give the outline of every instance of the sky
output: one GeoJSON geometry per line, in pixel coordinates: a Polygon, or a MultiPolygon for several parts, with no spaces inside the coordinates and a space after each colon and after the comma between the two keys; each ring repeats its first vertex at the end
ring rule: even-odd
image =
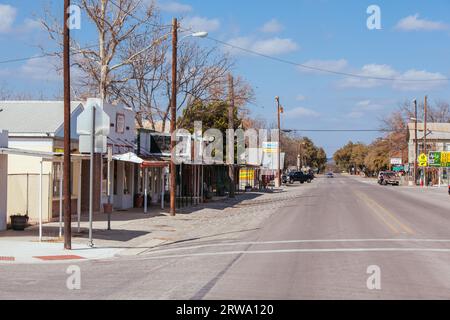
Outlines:
{"type": "MultiPolygon", "coordinates": [[[[199,31],[208,31],[211,37],[277,59],[333,71],[380,78],[389,78],[393,81],[351,77],[309,70],[298,66],[222,46],[217,47],[231,54],[236,61],[234,72],[248,81],[255,89],[255,103],[248,106],[253,116],[266,119],[268,123],[276,123],[275,96],[279,96],[285,112],[282,116],[282,128],[298,130],[299,135],[311,137],[317,145],[324,147],[329,157],[340,147],[350,140],[368,143],[381,134],[373,132],[311,132],[307,130],[336,129],[379,129],[381,118],[398,108],[399,104],[416,98],[421,101],[428,95],[430,101],[450,101],[450,82],[433,80],[450,78],[450,2],[446,0],[399,0],[395,1],[335,0],[240,0],[215,1],[197,0],[157,0],[165,22],[170,23],[172,17],[180,17],[185,25],[199,31]],[[367,23],[372,14],[367,12],[370,5],[377,5],[380,10],[381,29],[369,29],[367,23]],[[420,83],[414,80],[428,80],[420,83]]],[[[51,96],[62,92],[61,76],[52,71],[51,60],[47,58],[9,63],[1,63],[6,60],[42,54],[39,46],[48,46],[50,41],[37,22],[47,7],[56,12],[61,12],[62,1],[32,0],[0,0],[0,84],[16,91],[36,95],[51,96]]],[[[96,37],[91,28],[82,28],[72,33],[73,37],[87,43],[95,43],[96,37]]],[[[205,46],[218,46],[212,39],[198,39],[205,46]]]]}

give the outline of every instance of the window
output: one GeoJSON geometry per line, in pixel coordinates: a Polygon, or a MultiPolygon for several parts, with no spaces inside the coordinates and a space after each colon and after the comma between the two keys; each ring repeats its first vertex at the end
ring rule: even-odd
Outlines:
{"type": "MultiPolygon", "coordinates": [[[[59,162],[54,162],[53,165],[53,179],[52,177],[53,185],[53,190],[52,194],[53,198],[59,198],[61,189],[60,188],[61,179],[63,175],[62,168],[63,170],[63,163],[59,162]]],[[[70,193],[73,194],[73,182],[70,186],[70,193]]],[[[73,166],[71,166],[71,175],[73,178],[73,166]]]]}
{"type": "Polygon", "coordinates": [[[117,113],[116,116],[116,132],[122,134],[125,132],[125,115],[123,114],[117,113]]]}
{"type": "Polygon", "coordinates": [[[126,195],[131,193],[132,189],[132,168],[131,163],[127,162],[125,162],[124,165],[124,188],[123,193],[126,195]]]}

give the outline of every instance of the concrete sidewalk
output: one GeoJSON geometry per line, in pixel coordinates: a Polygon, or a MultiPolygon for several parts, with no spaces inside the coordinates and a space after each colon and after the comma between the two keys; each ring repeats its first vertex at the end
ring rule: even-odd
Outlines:
{"type": "Polygon", "coordinates": [[[12,240],[1,238],[0,241],[0,264],[22,263],[26,264],[33,263],[58,263],[71,261],[78,262],[86,260],[94,260],[114,257],[120,250],[116,249],[100,248],[91,248],[86,245],[78,244],[73,244],[73,250],[69,251],[63,249],[63,244],[56,242],[39,242],[35,240],[20,238],[12,240]]]}
{"type": "Polygon", "coordinates": [[[113,230],[107,231],[107,216],[103,214],[95,214],[93,225],[93,234],[94,248],[88,247],[88,230],[89,224],[86,216],[82,216],[81,229],[78,233],[77,223],[73,222],[73,251],[63,251],[63,243],[59,236],[59,222],[46,223],[43,228],[43,235],[46,242],[38,243],[38,226],[32,226],[21,232],[9,230],[0,234],[0,263],[31,263],[67,261],[68,255],[75,256],[76,260],[103,259],[124,256],[136,256],[161,245],[197,241],[232,240],[239,237],[244,233],[255,231],[263,221],[287,200],[295,198],[306,189],[314,186],[299,185],[263,192],[251,192],[237,195],[235,199],[229,199],[201,204],[196,206],[179,210],[177,216],[171,217],[167,212],[157,208],[152,208],[148,214],[144,214],[140,208],[112,213],[111,226],[113,230]],[[34,258],[43,256],[57,256],[52,259],[34,258]]]}

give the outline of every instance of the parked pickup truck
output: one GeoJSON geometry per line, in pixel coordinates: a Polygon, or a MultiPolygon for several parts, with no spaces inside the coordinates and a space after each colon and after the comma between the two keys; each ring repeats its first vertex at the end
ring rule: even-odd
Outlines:
{"type": "Polygon", "coordinates": [[[381,185],[395,185],[399,186],[400,184],[400,178],[398,174],[394,172],[386,171],[382,171],[384,172],[380,172],[378,176],[378,183],[381,185]]]}
{"type": "Polygon", "coordinates": [[[306,174],[300,171],[295,171],[297,172],[293,172],[289,173],[289,175],[288,179],[290,184],[292,184],[295,182],[299,182],[302,184],[306,182],[309,183],[311,183],[314,178],[315,177],[311,174],[306,174]]]}

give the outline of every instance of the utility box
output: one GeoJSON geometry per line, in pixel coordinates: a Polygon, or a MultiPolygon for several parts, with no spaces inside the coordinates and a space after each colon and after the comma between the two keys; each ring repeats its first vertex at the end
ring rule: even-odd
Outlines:
{"type": "MultiPolygon", "coordinates": [[[[8,155],[0,153],[0,231],[6,230],[7,226],[7,192],[8,170],[8,155]]],[[[0,148],[8,148],[8,131],[0,131],[0,148]]]]}

